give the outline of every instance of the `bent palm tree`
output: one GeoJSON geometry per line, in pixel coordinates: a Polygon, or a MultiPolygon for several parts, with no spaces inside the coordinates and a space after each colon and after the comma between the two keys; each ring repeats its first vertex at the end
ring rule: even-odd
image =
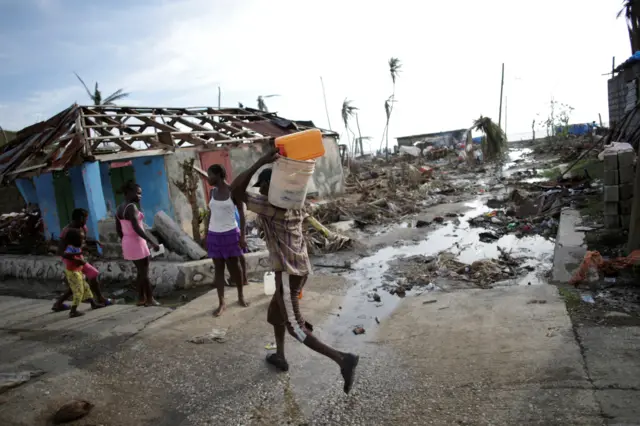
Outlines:
{"type": "Polygon", "coordinates": [[[130,93],[123,92],[123,89],[119,89],[115,92],[108,96],[104,99],[102,99],[102,94],[98,86],[98,82],[95,83],[95,87],[93,93],[92,93],[84,82],[78,74],[73,72],[84,87],[89,97],[92,101],[94,105],[114,105],[116,101],[128,97],[130,93]]]}
{"type": "Polygon", "coordinates": [[[277,94],[270,94],[272,95],[258,96],[257,101],[258,110],[265,112],[268,112],[268,109],[264,99],[274,97],[281,96],[277,94]]]}
{"type": "MultiPolygon", "coordinates": [[[[342,105],[341,114],[342,118],[345,128],[347,138],[347,142],[352,142],[349,138],[349,132],[350,131],[349,124],[349,119],[355,115],[358,108],[352,105],[352,101],[345,98],[342,105]]],[[[353,152],[353,145],[351,149],[353,152]]]]}
{"type": "Polygon", "coordinates": [[[481,116],[480,118],[474,121],[472,128],[485,134],[485,137],[482,142],[482,150],[484,161],[488,162],[502,159],[507,147],[507,140],[506,135],[499,125],[494,122],[488,117],[481,116]]]}
{"type": "Polygon", "coordinates": [[[622,9],[618,12],[617,17],[620,18],[623,14],[626,20],[630,43],[631,44],[632,54],[640,50],[640,0],[624,0],[622,9]]]}

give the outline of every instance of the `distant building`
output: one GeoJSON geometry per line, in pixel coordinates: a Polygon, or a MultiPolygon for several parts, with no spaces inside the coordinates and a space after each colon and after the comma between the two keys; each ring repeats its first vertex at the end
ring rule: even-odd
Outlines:
{"type": "Polygon", "coordinates": [[[405,136],[396,138],[398,146],[417,146],[422,149],[429,146],[438,147],[447,147],[454,148],[461,144],[465,145],[471,142],[471,133],[469,128],[442,132],[405,136]]]}

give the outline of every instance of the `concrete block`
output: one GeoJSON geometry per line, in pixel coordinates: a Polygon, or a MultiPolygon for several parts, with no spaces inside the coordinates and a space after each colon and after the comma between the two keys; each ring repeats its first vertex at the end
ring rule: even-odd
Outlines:
{"type": "Polygon", "coordinates": [[[625,183],[627,184],[622,184],[618,186],[619,188],[619,200],[628,200],[632,198],[633,198],[634,192],[634,187],[633,183],[625,183]]]}
{"type": "Polygon", "coordinates": [[[620,199],[619,186],[615,185],[617,186],[604,186],[604,199],[605,203],[612,202],[618,202],[620,199]]]}
{"type": "Polygon", "coordinates": [[[630,228],[631,216],[629,215],[622,215],[621,217],[620,215],[621,223],[621,227],[624,229],[628,229],[630,228]]]}
{"type": "Polygon", "coordinates": [[[604,185],[609,186],[618,185],[619,183],[619,173],[617,169],[613,169],[615,170],[605,170],[604,175],[604,185]]]}
{"type": "Polygon", "coordinates": [[[620,223],[619,216],[617,215],[613,215],[609,216],[604,216],[604,224],[606,228],[611,229],[616,229],[620,227],[620,223]]]}
{"type": "Polygon", "coordinates": [[[604,215],[609,216],[614,216],[619,214],[620,212],[619,207],[619,203],[617,202],[605,202],[604,205],[604,215]]]}
{"type": "Polygon", "coordinates": [[[605,153],[604,158],[604,167],[605,171],[612,170],[617,170],[618,168],[618,157],[617,153],[613,152],[614,153],[605,153]]]}
{"type": "MultiPolygon", "coordinates": [[[[633,199],[628,199],[630,200],[624,200],[619,202],[619,213],[624,216],[625,215],[631,215],[633,199]]],[[[608,214],[606,208],[606,204],[605,207],[605,215],[608,214]]]]}
{"type": "Polygon", "coordinates": [[[618,155],[618,164],[619,168],[627,167],[629,166],[633,166],[636,157],[635,152],[631,151],[626,151],[624,152],[619,152],[618,155]]]}
{"type": "MultiPolygon", "coordinates": [[[[621,167],[618,171],[618,183],[624,184],[625,183],[633,183],[635,178],[635,168],[632,166],[628,166],[624,167],[621,167]]],[[[605,181],[605,185],[607,184],[605,181]]],[[[605,175],[606,177],[606,172],[605,175]]]]}

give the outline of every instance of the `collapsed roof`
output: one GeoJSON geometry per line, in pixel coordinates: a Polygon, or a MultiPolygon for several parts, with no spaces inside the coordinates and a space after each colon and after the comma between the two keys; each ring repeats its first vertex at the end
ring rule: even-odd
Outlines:
{"type": "MultiPolygon", "coordinates": [[[[315,127],[311,121],[293,121],[279,117],[274,113],[265,112],[249,108],[220,108],[204,107],[182,108],[130,107],[109,105],[99,106],[81,106],[74,104],[68,108],[45,121],[34,124],[17,132],[15,139],[3,147],[0,153],[0,183],[11,181],[15,178],[65,169],[85,161],[95,161],[101,155],[119,153],[135,153],[151,150],[170,150],[190,146],[220,146],[224,144],[239,144],[256,142],[315,127]]],[[[320,129],[327,135],[338,136],[333,132],[320,129]]]]}

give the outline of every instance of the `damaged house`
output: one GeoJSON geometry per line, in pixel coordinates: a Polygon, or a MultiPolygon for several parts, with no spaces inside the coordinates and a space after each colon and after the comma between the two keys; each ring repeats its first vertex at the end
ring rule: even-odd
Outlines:
{"type": "Polygon", "coordinates": [[[406,146],[415,146],[421,149],[431,146],[434,148],[451,148],[453,149],[460,146],[464,146],[471,143],[471,133],[469,128],[433,133],[405,136],[396,138],[399,147],[406,146]]]}
{"type": "MultiPolygon", "coordinates": [[[[124,200],[119,191],[123,183],[131,179],[140,184],[144,192],[140,207],[145,214],[145,224],[151,227],[157,212],[163,211],[188,234],[193,236],[193,217],[206,211],[209,190],[207,183],[195,170],[206,170],[211,164],[220,163],[226,168],[229,181],[260,158],[268,139],[315,127],[312,122],[287,120],[274,114],[247,108],[162,108],[106,106],[80,106],[75,104],[51,118],[23,129],[17,133],[17,138],[5,146],[0,153],[0,183],[15,182],[25,202],[39,206],[44,223],[46,238],[57,239],[62,229],[70,221],[73,208],[83,208],[89,211],[88,229],[90,238],[99,239],[98,222],[113,216],[117,205],[124,200]]],[[[336,133],[322,130],[326,154],[318,160],[308,193],[323,197],[341,193],[344,185],[336,133]]]]}

